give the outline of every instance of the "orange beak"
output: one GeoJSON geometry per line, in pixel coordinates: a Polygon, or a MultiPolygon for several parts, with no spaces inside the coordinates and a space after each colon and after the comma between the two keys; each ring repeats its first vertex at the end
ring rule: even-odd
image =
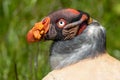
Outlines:
{"type": "Polygon", "coordinates": [[[47,17],[45,19],[40,22],[36,23],[35,24],[33,28],[28,32],[27,36],[27,40],[29,43],[33,42],[40,41],[47,32],[49,29],[50,24],[49,26],[50,22],[50,18],[48,17],[47,17]]]}

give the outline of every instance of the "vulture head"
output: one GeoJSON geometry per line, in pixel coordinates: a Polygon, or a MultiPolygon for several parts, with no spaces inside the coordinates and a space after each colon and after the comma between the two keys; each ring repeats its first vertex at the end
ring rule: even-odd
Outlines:
{"type": "Polygon", "coordinates": [[[33,28],[28,32],[27,37],[27,41],[30,42],[34,42],[42,40],[40,39],[48,40],[52,40],[54,41],[51,47],[50,54],[50,63],[53,69],[57,68],[61,68],[66,66],[77,62],[83,59],[88,58],[92,58],[101,54],[105,52],[106,44],[105,45],[106,41],[105,30],[97,21],[93,19],[86,13],[85,12],[68,8],[70,9],[62,9],[52,13],[47,16],[41,21],[35,24],[33,28]]]}
{"type": "Polygon", "coordinates": [[[73,38],[77,35],[81,34],[82,32],[86,27],[86,26],[92,22],[92,20],[87,13],[77,10],[73,9],[61,9],[63,10],[59,10],[53,13],[52,13],[46,17],[40,22],[36,23],[32,29],[28,32],[27,37],[28,42],[33,42],[38,41],[42,39],[49,40],[59,41],[60,40],[68,40],[73,38]]]}

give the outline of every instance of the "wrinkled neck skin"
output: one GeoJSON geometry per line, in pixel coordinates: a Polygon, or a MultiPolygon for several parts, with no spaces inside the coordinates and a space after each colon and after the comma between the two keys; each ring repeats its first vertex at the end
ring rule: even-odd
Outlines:
{"type": "Polygon", "coordinates": [[[106,47],[106,38],[105,29],[96,21],[92,21],[94,22],[89,25],[88,25],[86,29],[79,35],[70,40],[62,41],[56,41],[52,44],[50,58],[50,62],[52,69],[59,69],[64,67],[75,63],[80,61],[81,60],[88,58],[93,58],[105,53],[106,47]]]}

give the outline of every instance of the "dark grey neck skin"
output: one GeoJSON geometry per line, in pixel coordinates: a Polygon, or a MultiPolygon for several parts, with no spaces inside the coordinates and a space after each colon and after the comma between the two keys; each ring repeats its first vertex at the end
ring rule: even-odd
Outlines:
{"type": "Polygon", "coordinates": [[[62,41],[57,41],[52,44],[50,56],[50,62],[52,69],[59,69],[64,67],[75,63],[80,61],[81,60],[88,58],[93,58],[102,54],[105,53],[106,47],[106,37],[105,30],[98,22],[94,21],[92,24],[88,25],[86,29],[79,35],[70,40],[62,41]]]}

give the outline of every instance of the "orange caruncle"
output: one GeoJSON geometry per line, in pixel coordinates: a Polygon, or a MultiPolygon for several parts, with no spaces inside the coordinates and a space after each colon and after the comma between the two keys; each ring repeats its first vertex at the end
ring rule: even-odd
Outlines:
{"type": "Polygon", "coordinates": [[[36,39],[40,39],[41,37],[41,35],[40,35],[38,30],[35,30],[33,33],[33,34],[35,38],[36,39]]]}
{"type": "Polygon", "coordinates": [[[50,19],[51,18],[47,17],[42,21],[37,23],[36,22],[33,28],[28,32],[27,36],[27,40],[30,44],[30,42],[34,42],[38,41],[42,39],[45,33],[47,33],[48,29],[49,30],[50,19]]]}
{"type": "Polygon", "coordinates": [[[41,23],[43,22],[39,22],[34,24],[36,25],[33,27],[33,32],[34,38],[39,40],[42,36],[44,33],[44,29],[43,31],[44,25],[41,23]]]}

